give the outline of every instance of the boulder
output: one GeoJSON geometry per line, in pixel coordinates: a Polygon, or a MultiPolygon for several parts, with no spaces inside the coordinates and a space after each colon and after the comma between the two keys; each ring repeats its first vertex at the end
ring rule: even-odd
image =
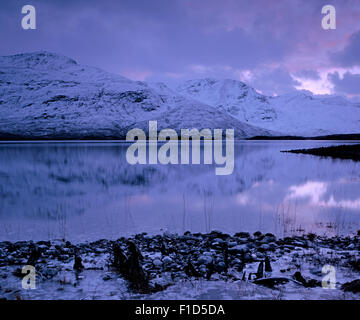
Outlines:
{"type": "Polygon", "coordinates": [[[360,291],[360,279],[357,279],[350,282],[344,283],[341,287],[341,289],[347,292],[359,293],[360,291]]]}

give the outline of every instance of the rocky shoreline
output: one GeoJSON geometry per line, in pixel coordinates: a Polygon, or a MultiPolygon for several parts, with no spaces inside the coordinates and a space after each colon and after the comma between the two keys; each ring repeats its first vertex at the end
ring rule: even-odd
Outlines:
{"type": "Polygon", "coordinates": [[[257,232],[251,235],[245,231],[230,235],[215,230],[208,234],[193,233],[187,232],[183,235],[167,234],[150,236],[144,233],[128,238],[121,238],[115,241],[102,239],[95,242],[87,242],[75,244],[62,240],[31,242],[33,241],[0,242],[0,299],[78,299],[89,298],[90,288],[85,283],[96,283],[97,293],[91,298],[102,298],[110,296],[116,298],[157,298],[161,292],[166,299],[169,288],[191,281],[200,281],[204,284],[217,282],[251,286],[257,290],[263,290],[272,294],[281,292],[282,298],[287,299],[287,290],[307,292],[319,292],[324,289],[324,266],[332,266],[336,272],[334,287],[339,295],[349,293],[348,299],[360,299],[360,234],[344,237],[325,237],[312,234],[277,239],[273,234],[257,232]],[[33,265],[36,271],[37,290],[25,290],[20,286],[23,276],[21,268],[26,265],[33,265]]]}

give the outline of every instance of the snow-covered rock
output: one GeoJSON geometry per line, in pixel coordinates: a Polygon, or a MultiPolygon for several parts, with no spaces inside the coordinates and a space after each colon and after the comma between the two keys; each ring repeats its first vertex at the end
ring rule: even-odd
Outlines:
{"type": "Polygon", "coordinates": [[[147,131],[149,120],[158,120],[158,130],[165,128],[182,129],[223,128],[221,129],[234,128],[236,138],[245,138],[257,135],[270,135],[272,132],[245,124],[223,111],[192,99],[181,96],[162,84],[148,84],[144,82],[130,80],[121,76],[109,73],[93,67],[84,66],[69,58],[49,52],[41,51],[0,57],[0,136],[5,137],[12,135],[33,138],[82,138],[86,137],[103,138],[124,138],[129,129],[138,127],[147,131]]]}
{"type": "Polygon", "coordinates": [[[198,79],[187,81],[177,87],[176,91],[181,94],[212,106],[226,112],[237,119],[252,125],[276,131],[288,135],[297,135],[310,136],[347,133],[360,133],[360,104],[349,101],[342,97],[330,95],[314,95],[308,91],[302,90],[275,97],[271,97],[260,94],[252,88],[241,81],[231,80],[198,79]]]}

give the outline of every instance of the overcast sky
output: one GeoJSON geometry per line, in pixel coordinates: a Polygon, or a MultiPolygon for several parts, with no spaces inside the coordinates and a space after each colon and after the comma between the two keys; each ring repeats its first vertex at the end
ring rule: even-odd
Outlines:
{"type": "Polygon", "coordinates": [[[360,0],[162,0],[4,0],[0,0],[0,54],[5,55],[42,50],[63,54],[73,58],[80,63],[99,67],[108,71],[121,74],[131,79],[151,81],[161,81],[173,84],[187,79],[208,77],[237,79],[246,82],[265,94],[280,94],[297,89],[307,89],[317,93],[337,93],[359,98],[360,94],[360,0]],[[37,30],[22,30],[21,25],[21,7],[26,4],[31,4],[36,8],[37,30]],[[335,5],[337,25],[336,30],[323,30],[321,26],[322,15],[321,8],[327,4],[335,5]]]}

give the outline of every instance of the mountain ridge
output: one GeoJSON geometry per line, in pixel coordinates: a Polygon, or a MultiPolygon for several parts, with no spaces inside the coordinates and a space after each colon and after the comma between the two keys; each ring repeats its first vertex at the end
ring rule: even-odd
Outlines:
{"type": "Polygon", "coordinates": [[[316,95],[309,91],[300,90],[277,96],[269,96],[263,95],[241,81],[225,79],[221,80],[206,78],[186,81],[176,87],[175,91],[185,96],[207,104],[226,112],[239,120],[252,125],[280,132],[284,135],[307,136],[316,136],[338,134],[348,134],[360,132],[360,104],[352,102],[340,96],[328,95],[316,95]]]}
{"type": "Polygon", "coordinates": [[[178,131],[183,128],[196,128],[200,130],[204,128],[234,128],[236,138],[241,139],[257,135],[273,135],[272,131],[256,127],[246,124],[215,108],[194,100],[182,96],[163,86],[152,86],[144,82],[130,80],[122,76],[110,73],[97,68],[81,65],[71,58],[43,51],[0,57],[0,131],[3,137],[23,137],[39,139],[43,138],[80,139],[88,137],[99,138],[124,139],[128,130],[135,128],[140,128],[147,131],[147,121],[154,120],[158,121],[158,129],[172,128],[178,131]]]}
{"type": "Polygon", "coordinates": [[[187,80],[175,88],[170,88],[165,84],[130,80],[120,75],[110,73],[94,67],[81,65],[71,58],[46,51],[37,51],[30,53],[26,53],[0,57],[0,139],[72,139],[124,139],[128,130],[137,127],[147,132],[147,121],[158,120],[158,129],[173,128],[179,133],[181,129],[202,128],[219,129],[235,128],[236,139],[246,139],[254,137],[294,136],[310,137],[360,133],[360,104],[346,100],[342,97],[330,95],[315,95],[309,91],[299,90],[279,96],[265,96],[244,82],[231,79],[219,80],[210,78],[187,80]]]}

